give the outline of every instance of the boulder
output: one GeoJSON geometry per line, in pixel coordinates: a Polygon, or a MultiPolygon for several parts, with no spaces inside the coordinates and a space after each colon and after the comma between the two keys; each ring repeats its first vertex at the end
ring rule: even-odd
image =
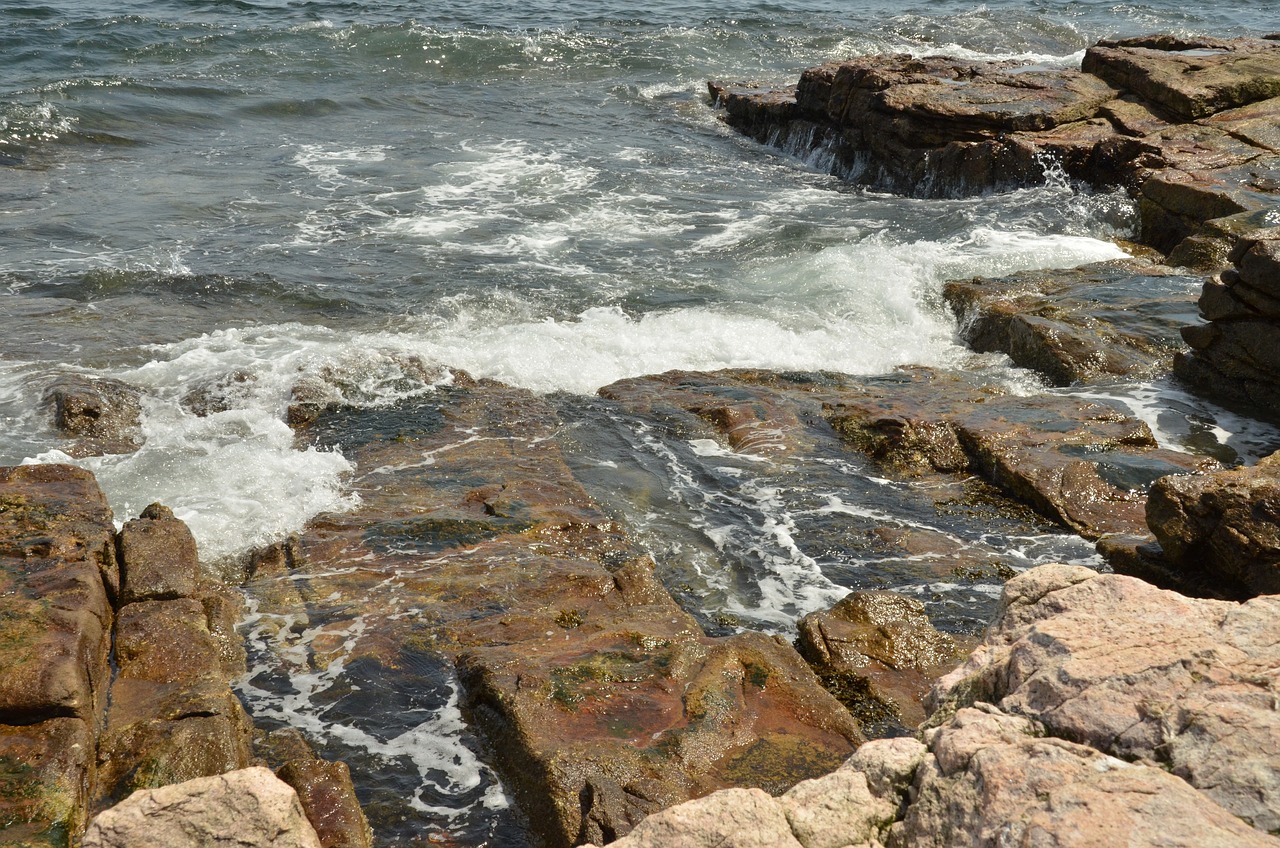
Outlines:
{"type": "MultiPolygon", "coordinates": [[[[1042,725],[1046,734],[1126,761],[1156,764],[1261,833],[1280,828],[1280,715],[1274,708],[1280,652],[1280,596],[1259,597],[1244,603],[1191,599],[1123,575],[1102,575],[1078,566],[1042,566],[1007,582],[999,613],[982,645],[960,668],[941,678],[930,697],[938,723],[956,709],[979,702],[995,703],[1005,714],[1042,725]]],[[[1149,809],[1152,816],[1173,816],[1174,810],[1161,806],[1149,809]]],[[[1178,805],[1190,809],[1196,806],[1183,791],[1178,805]]]]}
{"type": "Polygon", "coordinates": [[[253,767],[138,792],[93,819],[84,837],[83,848],[149,848],[162,845],[168,848],[200,848],[256,846],[276,848],[320,848],[321,843],[304,814],[295,791],[264,767],[253,767]]]}
{"type": "Polygon", "coordinates": [[[197,598],[133,602],[120,610],[116,631],[116,659],[119,671],[111,689],[111,701],[99,749],[98,806],[126,797],[129,792],[222,773],[244,767],[248,762],[249,722],[237,697],[231,692],[218,643],[210,632],[204,606],[197,598]]]}
{"type": "Polygon", "coordinates": [[[1273,226],[1254,230],[1241,236],[1228,257],[1235,265],[1206,282],[1199,300],[1200,315],[1210,323],[1183,327],[1183,337],[1193,350],[1191,354],[1177,359],[1178,374],[1215,397],[1247,406],[1269,420],[1280,422],[1280,251],[1280,228],[1273,226]]]}
{"type": "Polygon", "coordinates": [[[5,588],[0,600],[5,648],[0,654],[0,721],[18,724],[60,716],[75,716],[94,724],[107,678],[107,655],[112,617],[108,590],[116,572],[111,513],[91,473],[67,466],[22,466],[0,469],[0,584],[5,588]]]}
{"type": "Polygon", "coordinates": [[[771,798],[755,790],[725,790],[650,816],[628,836],[611,844],[621,848],[782,845],[809,848],[893,848],[1017,845],[1091,846],[1117,844],[1132,846],[1243,846],[1273,848],[1280,840],[1252,828],[1180,779],[1157,767],[1129,763],[1084,745],[1043,735],[1045,728],[1034,721],[978,703],[926,733],[927,746],[913,739],[878,740],[867,744],[837,772],[798,785],[781,798],[771,798]]]}
{"type": "Polygon", "coordinates": [[[119,380],[69,375],[60,378],[48,387],[44,396],[45,402],[51,409],[55,427],[67,436],[77,440],[69,452],[74,456],[87,456],[135,451],[141,444],[141,392],[136,388],[119,380]]]}
{"type": "Polygon", "coordinates": [[[925,717],[921,704],[934,679],[959,660],[955,639],[933,628],[919,600],[891,592],[853,592],[828,610],[805,615],[799,625],[798,649],[828,686],[866,681],[843,700],[855,715],[874,715],[881,710],[893,714],[907,727],[917,726],[925,717]],[[873,703],[862,705],[859,695],[873,703]]]}
{"type": "Polygon", "coordinates": [[[122,603],[194,597],[198,592],[201,573],[195,539],[186,524],[175,517],[170,509],[156,502],[144,509],[139,518],[126,522],[120,533],[122,603]]]}
{"type": "Polygon", "coordinates": [[[1273,454],[1253,466],[1199,475],[1163,478],[1153,486],[1147,505],[1147,520],[1170,567],[1196,582],[1216,587],[1221,594],[1240,599],[1262,594],[1280,594],[1280,454],[1273,454]]]}
{"type": "Polygon", "coordinates": [[[1086,847],[1121,844],[1128,846],[1277,846],[1280,841],[1250,827],[1185,782],[1159,768],[1128,763],[1086,745],[1043,735],[1044,729],[1035,721],[983,706],[961,710],[951,721],[927,734],[930,753],[916,772],[911,803],[899,824],[894,825],[886,842],[892,848],[949,848],[960,845],[1045,845],[1086,847]]]}
{"type": "Polygon", "coordinates": [[[759,789],[727,789],[697,800],[689,801],[650,816],[625,838],[609,843],[620,848],[664,848],[675,845],[697,848],[796,848],[802,844],[793,836],[785,811],[769,794],[759,789]]]}

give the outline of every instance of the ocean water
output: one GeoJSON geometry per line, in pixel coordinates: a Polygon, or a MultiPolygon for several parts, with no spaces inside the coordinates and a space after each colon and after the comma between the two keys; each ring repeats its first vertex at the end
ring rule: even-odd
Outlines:
{"type": "MultiPolygon", "coordinates": [[[[630,4],[608,0],[468,3],[207,0],[2,0],[0,21],[0,463],[66,460],[40,401],[46,385],[63,373],[121,378],[145,391],[145,446],[136,454],[89,459],[122,521],[161,499],[191,524],[207,560],[230,557],[298,529],[317,512],[352,507],[349,458],[297,442],[281,418],[293,384],[318,379],[335,399],[375,407],[432,391],[458,369],[559,396],[571,416],[603,385],[638,374],[743,366],[878,375],[903,364],[989,368],[1023,391],[1039,390],[1029,375],[964,350],[938,294],[945,279],[1114,259],[1134,220],[1125,195],[1080,191],[1048,168],[1043,185],[978,197],[917,201],[853,188],[800,161],[742,138],[722,125],[704,93],[707,78],[793,83],[802,68],[838,57],[889,51],[1030,60],[1070,68],[1097,38],[1157,31],[1235,35],[1276,30],[1276,4],[1249,0],[1203,4],[1077,0],[894,3],[791,0],[630,4]],[[183,406],[184,396],[215,386],[227,409],[202,419],[183,406]]],[[[659,558],[688,559],[707,595],[746,625],[785,632],[799,614],[846,591],[851,582],[805,548],[805,517],[880,514],[834,477],[802,494],[709,445],[661,446],[635,425],[614,422],[617,432],[596,434],[598,480],[630,464],[666,468],[672,516],[631,515],[659,558]],[[756,595],[742,596],[715,570],[746,559],[769,572],[756,595]],[[734,466],[720,490],[687,483],[690,462],[734,466]]],[[[436,717],[398,738],[407,772],[429,782],[434,758],[452,764],[403,830],[379,834],[383,844],[413,844],[411,833],[453,834],[465,844],[520,842],[503,816],[500,789],[466,744],[445,671],[436,717]]],[[[1274,446],[1275,432],[1192,399],[1166,383],[1091,389],[1132,408],[1174,448],[1225,446],[1246,461],[1274,446]]],[[[329,731],[306,706],[301,675],[288,698],[247,684],[244,695],[261,710],[321,737],[329,731]]],[[[1070,540],[1010,539],[1001,544],[1023,563],[1093,555],[1070,540]]],[[[973,625],[999,584],[971,586],[972,605],[955,613],[955,628],[973,625]]],[[[393,757],[358,734],[349,725],[342,744],[393,757]]],[[[279,649],[263,634],[254,653],[264,663],[279,649]]]]}

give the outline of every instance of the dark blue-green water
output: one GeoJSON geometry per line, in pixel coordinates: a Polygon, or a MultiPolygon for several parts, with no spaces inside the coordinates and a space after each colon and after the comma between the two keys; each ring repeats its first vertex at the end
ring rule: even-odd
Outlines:
{"type": "MultiPolygon", "coordinates": [[[[53,377],[69,371],[119,378],[144,390],[146,445],[136,454],[89,459],[122,519],[161,499],[192,525],[207,559],[229,556],[298,529],[316,512],[349,506],[350,462],[339,452],[297,446],[281,415],[300,379],[352,404],[375,406],[432,390],[453,368],[572,398],[624,377],[671,370],[738,366],[880,374],[902,364],[973,367],[937,297],[944,279],[1111,259],[1133,220],[1127,197],[1081,193],[1051,172],[1042,187],[957,200],[909,200],[858,190],[726,130],[705,98],[707,78],[793,83],[803,68],[838,57],[887,51],[1020,58],[1070,68],[1095,39],[1155,31],[1239,35],[1280,29],[1280,6],[1267,0],[1206,3],[996,2],[594,2],[282,2],[151,0],[109,3],[0,1],[0,462],[65,460],[39,399],[53,377]],[[181,399],[213,386],[224,411],[198,418],[181,399]]],[[[607,421],[596,436],[597,485],[608,490],[608,468],[658,468],[670,514],[633,517],[660,560],[699,535],[697,571],[740,560],[770,572],[765,595],[735,598],[730,582],[706,576],[706,590],[749,625],[777,629],[857,581],[808,543],[800,513],[822,516],[829,535],[860,516],[911,524],[839,490],[840,468],[820,474],[822,490],[801,491],[703,445],[659,446],[638,429],[607,421]],[[685,473],[703,461],[742,466],[729,475],[685,473]],[[690,488],[684,480],[719,480],[720,490],[690,488]]],[[[520,842],[498,786],[467,746],[445,671],[431,717],[395,736],[364,733],[307,700],[330,684],[319,672],[269,681],[275,648],[264,634],[255,644],[259,676],[243,690],[258,711],[362,755],[365,780],[383,764],[410,798],[402,826],[379,833],[384,845],[451,835],[463,844],[520,842]]],[[[1177,442],[1169,405],[1193,403],[1163,386],[1112,391],[1177,442]]],[[[1069,540],[1000,541],[1025,562],[1092,556],[1069,540]]],[[[996,585],[944,597],[963,605],[954,620],[979,619],[996,585]]],[[[1009,383],[1034,390],[1026,375],[1005,368],[1009,383]]],[[[1224,440],[1239,422],[1218,421],[1224,440]]]]}

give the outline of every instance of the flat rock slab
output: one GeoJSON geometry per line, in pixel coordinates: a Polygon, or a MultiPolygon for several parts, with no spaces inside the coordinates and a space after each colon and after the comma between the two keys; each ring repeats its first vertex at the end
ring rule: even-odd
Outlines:
{"type": "Polygon", "coordinates": [[[1139,37],[1117,41],[1104,41],[1086,50],[1082,70],[1097,76],[1118,88],[1136,93],[1147,100],[1165,107],[1182,120],[1192,120],[1280,95],[1280,42],[1246,38],[1229,40],[1211,39],[1180,40],[1167,37],[1139,37]]]}
{"type": "Polygon", "coordinates": [[[1145,379],[1170,370],[1175,352],[1181,348],[1180,327],[1195,319],[1194,301],[1204,278],[1180,273],[1163,265],[1132,259],[1086,265],[1074,269],[1022,272],[1002,278],[982,278],[947,282],[942,293],[961,323],[961,335],[969,346],[979,352],[1007,353],[1015,364],[1035,371],[1058,386],[1118,378],[1145,379]]]}
{"type": "Polygon", "coordinates": [[[962,380],[921,370],[904,373],[896,386],[884,385],[879,393],[829,403],[826,414],[834,427],[852,442],[880,458],[888,468],[958,470],[972,467],[1013,497],[1092,540],[1110,533],[1144,533],[1145,489],[1160,476],[1218,467],[1216,461],[1158,448],[1147,425],[1107,405],[1050,395],[1010,396],[968,385],[962,380]]]}
{"type": "Polygon", "coordinates": [[[1244,603],[1190,599],[1123,575],[1103,575],[1073,566],[1044,566],[1007,582],[1000,612],[981,648],[960,668],[938,681],[933,703],[949,709],[985,700],[1005,711],[1042,724],[1047,733],[1125,760],[1157,763],[1262,833],[1280,828],[1280,717],[1274,706],[1280,674],[1280,597],[1259,597],[1244,603]]]}
{"type": "Polygon", "coordinates": [[[318,646],[313,662],[373,663],[392,674],[423,650],[456,661],[464,690],[463,707],[489,741],[507,784],[549,845],[615,837],[658,808],[727,785],[766,785],[775,791],[836,766],[862,738],[856,724],[787,645],[755,634],[712,640],[673,602],[622,528],[603,514],[574,480],[555,441],[560,422],[550,405],[528,392],[492,383],[460,380],[457,386],[389,410],[334,409],[320,415],[306,434],[323,445],[339,441],[360,470],[354,484],[363,504],[351,513],[318,516],[283,558],[292,569],[280,583],[265,572],[251,588],[267,610],[326,619],[335,630],[359,615],[358,637],[335,645],[332,656],[318,646]]]}
{"type": "Polygon", "coordinates": [[[1122,185],[1139,197],[1140,240],[1166,254],[1192,239],[1175,257],[1174,264],[1219,265],[1229,245],[1195,242],[1208,221],[1245,212],[1276,210],[1278,202],[1276,115],[1280,98],[1280,41],[1269,39],[1181,39],[1169,35],[1097,43],[1086,52],[1082,70],[1049,70],[1013,61],[980,62],[939,56],[877,55],[832,62],[803,71],[797,86],[774,91],[709,82],[713,100],[724,108],[727,122],[756,139],[801,154],[821,148],[832,172],[857,183],[914,196],[954,196],[1042,183],[1049,163],[1059,167],[1071,178],[1104,189],[1122,185]]]}
{"type": "MultiPolygon", "coordinates": [[[[920,123],[947,140],[971,140],[985,138],[990,132],[1020,132],[1045,130],[1095,116],[1099,107],[1117,97],[1118,92],[1095,77],[1072,71],[1041,71],[1011,68],[984,71],[971,75],[952,74],[934,76],[929,82],[903,82],[885,88],[874,101],[874,108],[920,123]]],[[[909,74],[916,60],[911,60],[902,69],[909,74]]]]}

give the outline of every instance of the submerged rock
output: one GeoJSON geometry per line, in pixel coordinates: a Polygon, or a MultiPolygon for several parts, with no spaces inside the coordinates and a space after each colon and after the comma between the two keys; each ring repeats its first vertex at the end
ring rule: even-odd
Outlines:
{"type": "Polygon", "coordinates": [[[1143,379],[1167,372],[1181,343],[1178,328],[1194,318],[1189,296],[1203,281],[1143,260],[1119,260],[1064,270],[1028,271],[996,279],[984,278],[947,282],[942,293],[958,318],[962,339],[977,352],[1005,352],[1016,365],[1034,370],[1057,386],[1116,378],[1143,379]]]}
{"type": "Polygon", "coordinates": [[[116,806],[99,814],[91,823],[83,841],[84,848],[150,848],[155,845],[170,848],[210,848],[214,846],[258,846],[276,848],[321,848],[321,843],[304,814],[295,791],[266,768],[253,767],[148,790],[139,790],[116,806]]]}

